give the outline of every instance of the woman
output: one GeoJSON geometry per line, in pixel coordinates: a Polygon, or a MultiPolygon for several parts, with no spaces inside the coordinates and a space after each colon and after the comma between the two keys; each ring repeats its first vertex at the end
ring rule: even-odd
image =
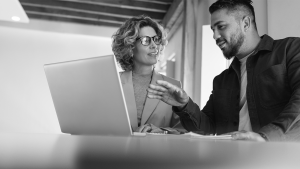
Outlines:
{"type": "Polygon", "coordinates": [[[179,118],[176,114],[172,112],[172,107],[159,100],[147,98],[147,89],[150,83],[156,83],[156,81],[162,79],[180,87],[181,87],[181,83],[178,81],[160,74],[154,70],[155,65],[157,62],[161,51],[167,43],[166,36],[162,27],[157,22],[146,16],[137,16],[139,17],[134,17],[126,21],[117,31],[112,37],[113,38],[112,49],[117,61],[124,71],[120,73],[120,76],[122,83],[130,120],[133,130],[137,132],[161,132],[164,127],[177,127],[179,125],[179,118]]]}

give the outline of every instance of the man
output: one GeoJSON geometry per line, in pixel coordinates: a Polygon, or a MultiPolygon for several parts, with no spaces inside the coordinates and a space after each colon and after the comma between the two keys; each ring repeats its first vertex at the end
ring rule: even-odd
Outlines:
{"type": "Polygon", "coordinates": [[[214,78],[213,85],[213,90],[207,103],[201,112],[199,108],[187,95],[184,90],[164,81],[157,81],[157,85],[150,85],[148,96],[150,98],[157,98],[173,106],[173,111],[180,116],[181,124],[189,131],[200,131],[206,134],[222,134],[230,132],[235,139],[240,139],[258,141],[274,141],[285,140],[287,132],[296,135],[294,123],[299,127],[300,111],[300,38],[287,38],[280,40],[274,40],[267,35],[259,37],[256,26],[255,19],[255,15],[251,0],[219,0],[211,5],[209,9],[211,16],[211,28],[214,34],[213,37],[227,59],[235,57],[229,68],[214,78]],[[293,132],[289,131],[293,128],[293,132]]]}

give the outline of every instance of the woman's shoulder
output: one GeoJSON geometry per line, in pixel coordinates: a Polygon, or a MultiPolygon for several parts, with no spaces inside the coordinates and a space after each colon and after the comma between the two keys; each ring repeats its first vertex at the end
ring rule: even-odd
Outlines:
{"type": "Polygon", "coordinates": [[[120,78],[122,82],[122,84],[126,83],[131,80],[129,80],[130,78],[131,77],[130,72],[126,71],[120,71],[119,74],[120,78]]]}
{"type": "Polygon", "coordinates": [[[125,71],[120,71],[119,74],[121,77],[122,73],[123,75],[125,71]]]}
{"type": "Polygon", "coordinates": [[[129,73],[129,71],[120,71],[119,74],[120,76],[125,75],[129,73]]]}

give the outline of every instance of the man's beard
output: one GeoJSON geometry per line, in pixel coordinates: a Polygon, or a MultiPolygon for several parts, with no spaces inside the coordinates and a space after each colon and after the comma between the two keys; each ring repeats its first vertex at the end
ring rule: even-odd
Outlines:
{"type": "Polygon", "coordinates": [[[223,52],[224,57],[229,60],[234,57],[238,53],[240,48],[244,42],[245,38],[245,37],[241,32],[239,29],[238,33],[234,34],[233,33],[230,37],[230,43],[228,43],[227,49],[222,50],[223,52]]]}

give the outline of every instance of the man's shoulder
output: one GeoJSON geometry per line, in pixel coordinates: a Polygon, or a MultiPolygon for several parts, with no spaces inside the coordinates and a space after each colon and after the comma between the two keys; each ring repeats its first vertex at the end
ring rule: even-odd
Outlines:
{"type": "Polygon", "coordinates": [[[228,79],[228,76],[231,76],[233,72],[232,71],[234,70],[230,70],[233,68],[228,67],[230,68],[228,68],[224,70],[219,74],[214,77],[214,81],[217,81],[224,80],[228,79]]]}
{"type": "Polygon", "coordinates": [[[286,38],[277,39],[274,41],[279,41],[292,40],[298,40],[296,39],[300,40],[300,37],[284,37],[286,38]]]}
{"type": "Polygon", "coordinates": [[[278,39],[274,40],[275,45],[276,44],[280,44],[285,43],[283,44],[290,43],[299,43],[300,45],[300,37],[285,37],[287,38],[278,39]]]}
{"type": "Polygon", "coordinates": [[[277,39],[273,41],[273,52],[277,52],[277,50],[281,50],[284,49],[290,52],[295,52],[299,53],[300,51],[300,37],[288,37],[281,39],[277,39]]]}

